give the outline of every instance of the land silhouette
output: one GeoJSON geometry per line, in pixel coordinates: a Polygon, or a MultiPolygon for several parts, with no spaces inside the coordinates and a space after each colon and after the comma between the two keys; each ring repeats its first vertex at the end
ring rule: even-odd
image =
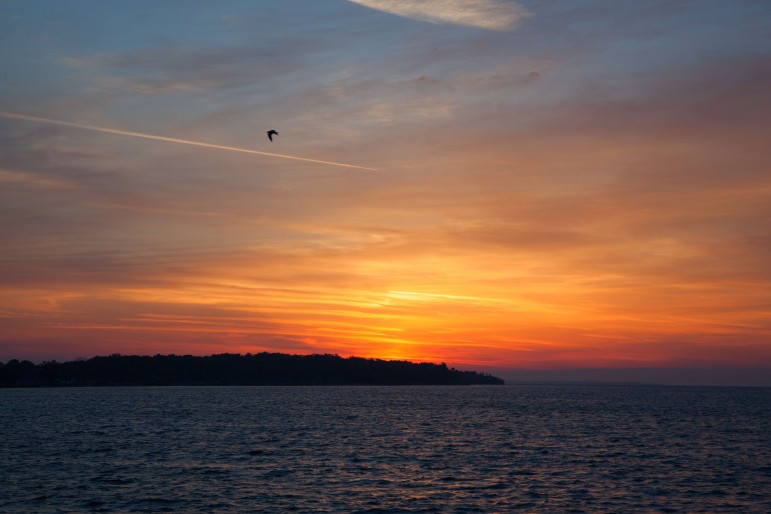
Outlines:
{"type": "Polygon", "coordinates": [[[446,364],[420,363],[351,357],[345,358],[330,354],[296,355],[277,353],[259,353],[255,354],[220,354],[208,356],[176,355],[163,355],[147,356],[115,354],[65,362],[46,361],[39,364],[15,359],[0,364],[0,387],[136,386],[207,385],[482,385],[500,385],[505,381],[489,374],[448,368],[446,364]]]}

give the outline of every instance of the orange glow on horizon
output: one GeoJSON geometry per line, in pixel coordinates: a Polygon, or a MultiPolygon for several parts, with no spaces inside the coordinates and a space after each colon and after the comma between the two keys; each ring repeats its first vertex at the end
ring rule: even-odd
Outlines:
{"type": "MultiPolygon", "coordinates": [[[[248,268],[232,268],[223,276],[220,265],[192,280],[188,277],[163,287],[116,287],[111,290],[94,289],[77,293],[20,290],[5,292],[4,304],[15,306],[2,311],[9,337],[56,337],[70,344],[69,355],[86,357],[106,353],[192,353],[200,355],[228,352],[284,351],[290,353],[334,353],[347,356],[438,362],[464,367],[636,367],[719,362],[746,366],[754,361],[732,357],[730,347],[712,343],[717,334],[731,340],[749,332],[764,333],[762,324],[710,305],[712,300],[693,298],[679,309],[664,294],[643,304],[633,290],[620,289],[608,277],[574,281],[516,271],[489,266],[469,278],[458,272],[469,264],[457,256],[441,261],[432,259],[428,268],[390,262],[395,280],[388,280],[375,290],[368,275],[369,287],[319,285],[300,288],[276,287],[266,278],[246,279],[248,268]],[[22,310],[26,312],[27,320],[13,322],[9,319],[22,310]]],[[[745,355],[770,360],[768,347],[748,340],[744,345],[745,355]]]]}

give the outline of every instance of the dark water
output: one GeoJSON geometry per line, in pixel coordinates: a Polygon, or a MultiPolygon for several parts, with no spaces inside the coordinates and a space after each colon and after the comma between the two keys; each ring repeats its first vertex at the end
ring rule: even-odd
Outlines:
{"type": "Polygon", "coordinates": [[[495,386],[489,387],[242,387],[30,389],[0,390],[0,512],[468,512],[771,512],[771,389],[578,386],[495,386]]]}

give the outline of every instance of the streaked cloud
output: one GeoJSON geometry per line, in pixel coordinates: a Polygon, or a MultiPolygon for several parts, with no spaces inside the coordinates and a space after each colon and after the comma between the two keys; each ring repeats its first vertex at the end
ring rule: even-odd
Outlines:
{"type": "Polygon", "coordinates": [[[460,25],[495,30],[507,30],[517,27],[521,22],[532,14],[517,2],[506,2],[495,0],[349,0],[355,3],[370,8],[399,16],[435,23],[460,25]]]}
{"type": "Polygon", "coordinates": [[[23,186],[29,186],[47,188],[70,188],[75,186],[67,181],[34,173],[28,173],[0,168],[0,183],[13,184],[23,186]]]}

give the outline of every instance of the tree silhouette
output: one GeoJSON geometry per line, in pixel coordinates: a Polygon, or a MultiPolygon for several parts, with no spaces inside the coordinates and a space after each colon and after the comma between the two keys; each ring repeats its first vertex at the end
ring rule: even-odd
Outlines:
{"type": "Polygon", "coordinates": [[[448,385],[503,384],[502,380],[489,374],[448,368],[446,364],[420,363],[351,357],[345,358],[331,354],[295,355],[265,352],[257,354],[220,354],[202,357],[189,355],[132,356],[116,354],[66,362],[46,361],[39,364],[15,359],[0,364],[0,387],[20,387],[170,385],[448,385]]]}

